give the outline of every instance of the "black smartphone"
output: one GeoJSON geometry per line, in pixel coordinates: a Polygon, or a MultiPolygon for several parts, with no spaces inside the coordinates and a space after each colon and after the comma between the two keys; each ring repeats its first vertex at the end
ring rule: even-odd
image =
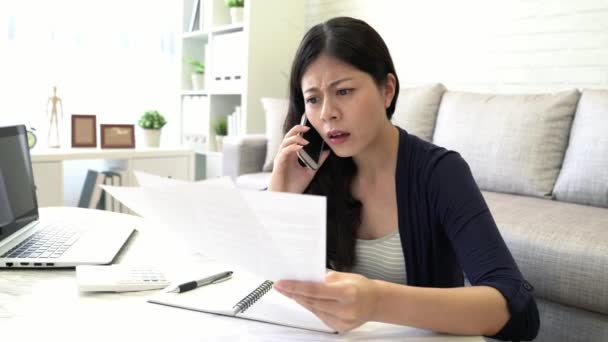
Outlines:
{"type": "Polygon", "coordinates": [[[316,130],[310,123],[307,119],[306,114],[302,115],[301,125],[304,125],[310,127],[309,131],[299,134],[310,143],[305,145],[301,150],[297,152],[298,158],[300,165],[309,167],[313,170],[317,170],[319,168],[321,153],[325,147],[325,143],[320,134],[316,130]]]}

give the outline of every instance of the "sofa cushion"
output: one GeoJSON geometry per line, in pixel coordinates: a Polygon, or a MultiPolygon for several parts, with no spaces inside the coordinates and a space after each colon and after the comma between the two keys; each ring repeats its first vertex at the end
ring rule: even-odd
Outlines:
{"type": "Polygon", "coordinates": [[[538,196],[550,196],[563,160],[573,116],[580,94],[577,90],[573,90],[551,94],[507,95],[498,95],[456,92],[446,92],[442,98],[433,139],[435,144],[458,151],[466,159],[479,186],[484,190],[538,196]]]}
{"type": "Polygon", "coordinates": [[[415,135],[427,141],[431,141],[438,111],[442,96],[446,89],[444,85],[438,83],[435,84],[412,88],[407,88],[400,91],[394,114],[392,120],[393,123],[405,129],[410,133],[415,135]]]}
{"type": "Polygon", "coordinates": [[[277,98],[262,98],[261,100],[265,113],[265,119],[267,143],[267,150],[263,167],[263,171],[269,172],[272,171],[273,162],[284,136],[283,131],[283,126],[287,112],[289,103],[287,99],[277,98]]]}
{"type": "MultiPolygon", "coordinates": [[[[575,342],[608,341],[608,317],[605,315],[589,311],[582,309],[564,305],[537,297],[536,301],[541,319],[541,323],[538,335],[534,340],[536,342],[555,342],[560,341],[575,342]]],[[[486,342],[495,341],[486,338],[486,342]]]]}
{"type": "Polygon", "coordinates": [[[267,154],[267,139],[265,135],[261,134],[248,134],[250,135],[226,136],[223,141],[222,166],[222,175],[234,178],[242,174],[260,172],[262,169],[265,158],[267,154]]]}
{"type": "Polygon", "coordinates": [[[573,204],[544,199],[488,192],[483,194],[501,233],[525,277],[535,286],[537,296],[567,305],[582,308],[604,314],[608,314],[608,209],[573,204]]]}
{"type": "Polygon", "coordinates": [[[566,201],[605,207],[608,207],[608,90],[584,90],[578,105],[572,126],[569,143],[562,168],[559,175],[554,191],[556,199],[566,201]]]}

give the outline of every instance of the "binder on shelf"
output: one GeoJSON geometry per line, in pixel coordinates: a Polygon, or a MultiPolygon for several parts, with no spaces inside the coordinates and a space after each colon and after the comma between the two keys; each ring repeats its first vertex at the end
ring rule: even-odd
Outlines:
{"type": "Polygon", "coordinates": [[[101,200],[103,190],[99,185],[103,184],[105,179],[105,175],[101,172],[94,170],[89,169],[86,176],[81,193],[81,195],[79,200],[78,207],[95,209],[98,208],[99,204],[101,200]]]}
{"type": "Polygon", "coordinates": [[[170,292],[177,286],[172,284],[163,291],[149,298],[147,302],[185,309],[222,315],[276,324],[303,329],[331,333],[337,332],[327,326],[315,315],[292,300],[274,290],[272,281],[260,279],[244,271],[237,270],[233,274],[231,279],[210,285],[203,286],[187,292],[179,293],[170,292]]]}
{"type": "Polygon", "coordinates": [[[233,116],[234,114],[235,135],[240,135],[244,134],[243,125],[243,121],[242,117],[241,108],[240,106],[236,106],[235,109],[233,116]]]}
{"type": "Polygon", "coordinates": [[[182,99],[182,119],[184,142],[186,145],[198,150],[206,150],[208,146],[209,124],[209,100],[207,96],[198,95],[200,96],[184,96],[182,99]]]}
{"type": "MultiPolygon", "coordinates": [[[[104,199],[104,209],[108,211],[114,211],[113,197],[104,191],[102,195],[104,199]]],[[[105,178],[103,184],[108,185],[114,185],[113,183],[113,179],[111,175],[108,175],[108,171],[104,171],[105,178]]]]}
{"type": "Polygon", "coordinates": [[[228,132],[228,136],[237,136],[241,135],[245,133],[243,126],[243,120],[240,106],[236,106],[235,111],[231,114],[227,116],[228,132]]]}
{"type": "Polygon", "coordinates": [[[244,50],[246,49],[244,31],[228,33],[218,35],[213,38],[213,47],[211,53],[211,62],[213,66],[211,78],[213,90],[239,93],[242,89],[243,83],[243,72],[245,68],[244,50]]]}
{"type": "MultiPolygon", "coordinates": [[[[108,185],[119,186],[123,186],[123,176],[126,177],[126,172],[122,170],[115,169],[108,171],[104,171],[105,179],[104,184],[108,185]]],[[[104,191],[105,203],[105,210],[116,212],[120,212],[124,213],[126,211],[121,204],[112,196],[108,193],[104,191]]]]}
{"type": "Polygon", "coordinates": [[[229,114],[231,115],[227,115],[227,134],[228,136],[232,136],[236,135],[235,123],[235,119],[234,114],[229,114]]]}
{"type": "Polygon", "coordinates": [[[189,28],[190,33],[191,32],[196,31],[201,27],[200,22],[200,1],[202,0],[193,0],[193,3],[191,17],[189,28]]]}
{"type": "Polygon", "coordinates": [[[95,209],[100,210],[106,210],[106,204],[105,202],[107,197],[105,191],[102,191],[98,200],[97,201],[97,205],[95,208],[95,209]]]}
{"type": "Polygon", "coordinates": [[[119,186],[126,185],[126,171],[115,169],[107,171],[99,171],[88,169],[86,177],[81,192],[80,198],[78,203],[78,207],[105,210],[126,213],[127,209],[109,194],[104,191],[100,186],[101,184],[119,186]]]}

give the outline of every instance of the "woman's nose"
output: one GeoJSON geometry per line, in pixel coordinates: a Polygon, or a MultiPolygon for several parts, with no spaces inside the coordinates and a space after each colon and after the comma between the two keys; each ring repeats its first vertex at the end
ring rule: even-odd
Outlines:
{"type": "Polygon", "coordinates": [[[329,121],[338,119],[339,117],[338,109],[335,107],[331,100],[326,97],[323,104],[321,114],[321,119],[324,121],[329,121]]]}

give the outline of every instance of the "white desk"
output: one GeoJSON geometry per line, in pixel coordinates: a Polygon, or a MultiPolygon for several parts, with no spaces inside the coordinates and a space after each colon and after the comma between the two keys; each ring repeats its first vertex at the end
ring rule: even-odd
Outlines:
{"type": "MultiPolygon", "coordinates": [[[[38,338],[48,341],[177,341],[181,340],[194,341],[366,341],[483,341],[482,337],[461,337],[435,334],[424,330],[378,323],[369,323],[344,335],[331,335],[251,321],[185,310],[147,303],[145,299],[156,291],[115,294],[111,293],[78,293],[74,269],[34,270],[0,270],[0,333],[3,341],[17,339],[25,341],[33,341],[38,338]]],[[[73,217],[85,214],[95,220],[136,225],[137,231],[120,253],[116,262],[141,264],[145,262],[163,268],[169,275],[181,272],[195,264],[201,265],[205,258],[179,252],[179,246],[167,245],[167,238],[156,231],[141,218],[115,213],[76,208],[42,208],[41,217],[73,217]],[[190,266],[183,264],[187,258],[190,266]]]]}

